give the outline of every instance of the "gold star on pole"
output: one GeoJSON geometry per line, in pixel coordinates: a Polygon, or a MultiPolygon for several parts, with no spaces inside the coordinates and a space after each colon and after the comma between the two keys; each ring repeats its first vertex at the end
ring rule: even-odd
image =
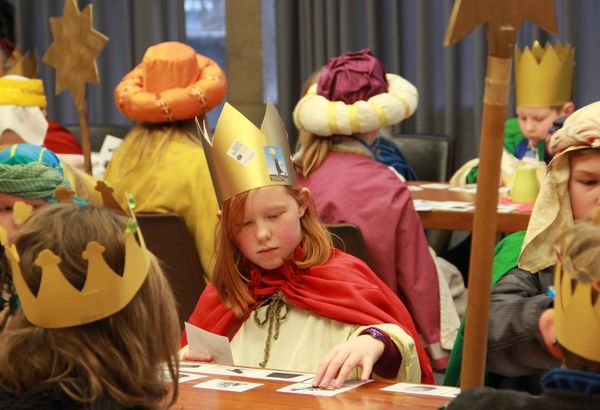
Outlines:
{"type": "MultiPolygon", "coordinates": [[[[497,208],[500,173],[500,161],[502,153],[504,136],[504,125],[507,115],[507,111],[513,48],[517,34],[523,20],[528,20],[555,34],[557,29],[553,0],[456,0],[453,8],[444,42],[445,46],[449,46],[480,25],[485,25],[488,42],[488,53],[483,103],[483,110],[480,140],[480,155],[477,190],[473,223],[473,247],[470,258],[469,297],[467,307],[463,354],[461,366],[461,389],[483,385],[487,348],[488,322],[493,255],[497,226],[497,208]]],[[[454,348],[461,348],[460,344],[454,348]]]]}
{"type": "Polygon", "coordinates": [[[108,38],[92,27],[92,4],[88,5],[84,10],[80,12],[75,0],[65,0],[63,17],[51,17],[50,21],[53,38],[53,42],[43,58],[44,62],[56,69],[56,95],[60,94],[66,88],[70,89],[76,105],[80,111],[84,98],[86,82],[99,83],[99,77],[95,58],[108,41],[108,38]]]}
{"type": "Polygon", "coordinates": [[[449,46],[480,25],[486,25],[488,31],[495,31],[504,27],[511,26],[517,33],[523,20],[527,20],[556,35],[558,31],[554,10],[554,0],[456,0],[452,12],[444,41],[444,46],[449,46]]]}

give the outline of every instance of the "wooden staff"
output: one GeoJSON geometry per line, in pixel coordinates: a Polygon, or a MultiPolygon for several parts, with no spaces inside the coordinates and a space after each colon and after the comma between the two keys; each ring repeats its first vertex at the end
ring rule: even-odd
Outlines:
{"type": "Polygon", "coordinates": [[[85,94],[86,82],[99,82],[98,71],[95,58],[108,41],[107,37],[95,30],[92,26],[92,4],[80,12],[76,0],[65,0],[63,17],[51,17],[50,22],[54,40],[43,58],[46,63],[56,69],[56,94],[58,95],[67,88],[70,90],[78,110],[82,147],[84,159],[84,169],[88,174],[92,175],[91,156],[91,148],[89,132],[87,100],[85,94]]]}
{"type": "Polygon", "coordinates": [[[513,49],[517,33],[523,19],[527,18],[553,33],[557,32],[553,1],[511,0],[504,0],[500,2],[471,0],[457,0],[454,5],[444,45],[449,46],[474,28],[482,24],[486,26],[488,45],[487,67],[485,81],[482,123],[480,137],[480,156],[470,264],[469,296],[467,307],[467,321],[465,327],[463,357],[461,373],[461,388],[483,386],[486,359],[491,279],[497,220],[498,191],[500,178],[500,166],[504,137],[504,125],[507,115],[508,100],[513,49]]]}

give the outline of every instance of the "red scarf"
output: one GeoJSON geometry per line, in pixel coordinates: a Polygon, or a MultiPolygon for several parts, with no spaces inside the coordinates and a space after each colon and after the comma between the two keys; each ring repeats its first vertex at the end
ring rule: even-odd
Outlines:
{"type": "MultiPolygon", "coordinates": [[[[295,306],[312,312],[317,315],[345,323],[364,326],[388,323],[398,325],[413,338],[419,358],[423,383],[434,383],[431,366],[409,313],[402,302],[398,298],[362,261],[334,248],[331,257],[325,264],[301,270],[289,263],[269,272],[264,272],[254,265],[249,272],[250,282],[248,286],[253,298],[257,302],[279,291],[283,293],[289,302],[295,306]]],[[[232,311],[224,306],[212,284],[208,284],[201,296],[194,311],[190,317],[189,323],[214,333],[228,336],[231,341],[245,318],[238,321],[232,311]]],[[[185,332],[182,343],[187,344],[185,332]]]]}

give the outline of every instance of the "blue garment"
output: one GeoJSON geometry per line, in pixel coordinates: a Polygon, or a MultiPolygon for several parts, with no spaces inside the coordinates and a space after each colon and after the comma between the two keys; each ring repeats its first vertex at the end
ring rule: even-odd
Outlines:
{"type": "Polygon", "coordinates": [[[381,135],[378,135],[372,145],[364,144],[372,154],[375,160],[385,165],[392,167],[408,181],[414,181],[418,180],[417,175],[410,165],[408,160],[404,156],[395,143],[381,135]]]}
{"type": "Polygon", "coordinates": [[[545,373],[541,380],[541,384],[544,391],[552,389],[557,390],[562,390],[593,396],[598,396],[600,400],[600,374],[578,370],[562,368],[555,368],[545,373]]]}

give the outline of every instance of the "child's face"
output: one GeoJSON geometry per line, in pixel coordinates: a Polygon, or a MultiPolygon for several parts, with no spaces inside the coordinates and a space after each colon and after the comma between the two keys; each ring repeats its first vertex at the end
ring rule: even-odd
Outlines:
{"type": "Polygon", "coordinates": [[[588,153],[581,155],[571,155],[570,160],[570,166],[569,193],[574,220],[591,220],[596,207],[600,206],[600,149],[598,152],[588,153]]]}
{"type": "Polygon", "coordinates": [[[7,231],[9,240],[10,240],[20,225],[13,220],[13,207],[16,202],[20,201],[31,205],[35,208],[43,205],[47,202],[42,199],[26,199],[12,195],[3,193],[0,193],[0,225],[4,226],[7,231]]]}
{"type": "Polygon", "coordinates": [[[290,259],[294,251],[299,245],[302,239],[302,233],[300,219],[304,214],[307,202],[300,206],[292,195],[282,186],[267,186],[250,191],[244,206],[244,217],[240,229],[236,235],[236,240],[243,255],[255,264],[266,270],[271,270],[277,268],[290,259]]]}
{"type": "Polygon", "coordinates": [[[547,134],[553,123],[561,114],[559,110],[551,107],[518,107],[516,108],[520,129],[526,138],[536,144],[547,137],[547,134]]]}

